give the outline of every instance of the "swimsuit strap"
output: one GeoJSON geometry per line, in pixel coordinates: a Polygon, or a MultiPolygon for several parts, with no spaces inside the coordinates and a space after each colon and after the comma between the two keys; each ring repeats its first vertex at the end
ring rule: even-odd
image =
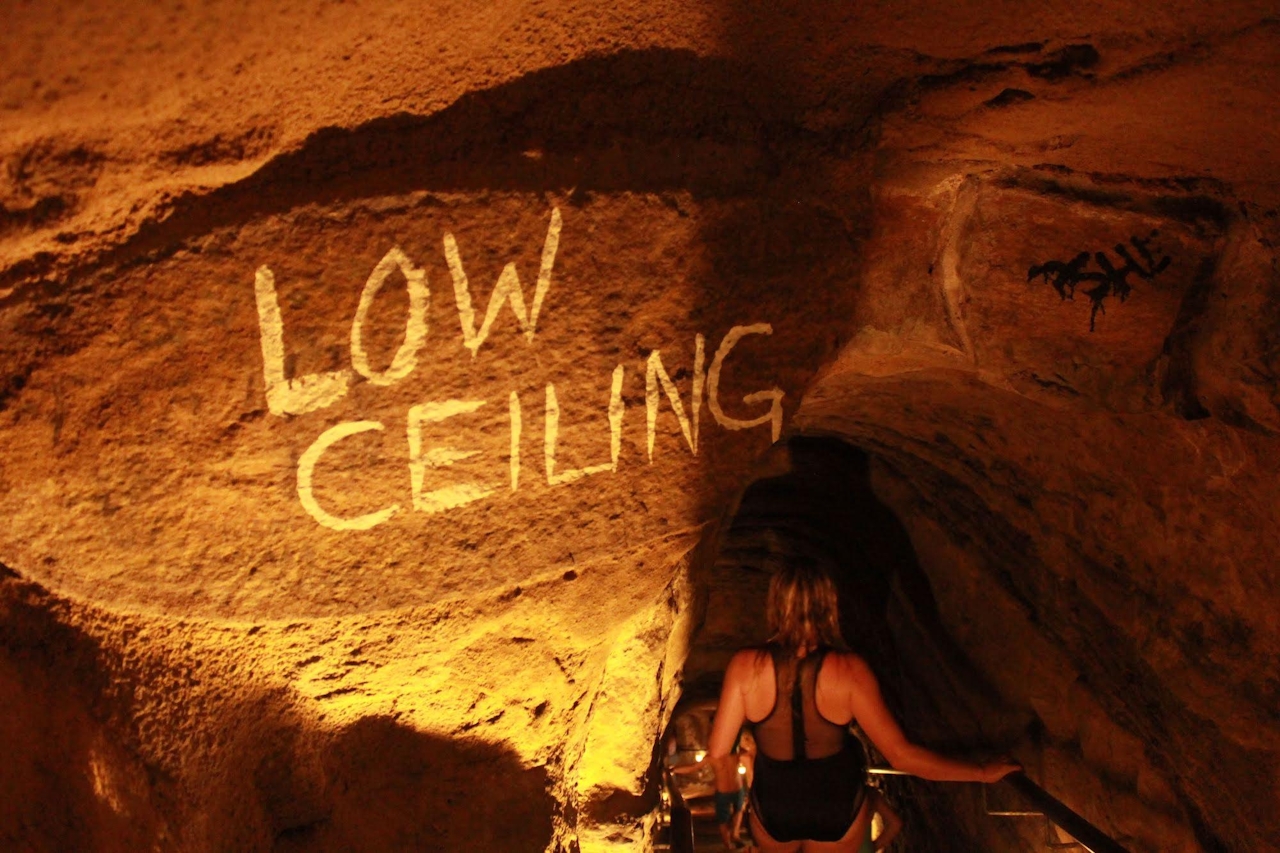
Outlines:
{"type": "Polygon", "coordinates": [[[839,751],[841,742],[847,735],[846,727],[829,723],[816,708],[816,681],[830,649],[819,648],[802,658],[797,658],[794,653],[771,643],[760,652],[769,656],[774,667],[775,697],[768,714],[754,725],[759,750],[768,757],[780,760],[799,760],[811,757],[821,757],[839,751]]]}
{"type": "Polygon", "coordinates": [[[806,696],[805,691],[805,684],[810,685],[811,699],[815,712],[820,716],[820,712],[816,712],[816,689],[817,679],[829,650],[824,647],[809,654],[805,657],[795,661],[790,695],[791,712],[793,759],[807,758],[807,738],[804,725],[806,696]],[[807,677],[812,670],[812,678],[807,677]]]}
{"type": "Polygon", "coordinates": [[[793,759],[800,759],[806,757],[805,743],[803,694],[800,677],[805,660],[797,660],[794,665],[790,699],[791,709],[792,753],[793,759]]]}

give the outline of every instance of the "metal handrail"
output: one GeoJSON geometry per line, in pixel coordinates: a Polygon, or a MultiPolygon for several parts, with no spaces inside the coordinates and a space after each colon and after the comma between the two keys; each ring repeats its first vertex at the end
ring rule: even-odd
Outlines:
{"type": "Polygon", "coordinates": [[[1085,848],[1093,853],[1130,853],[1126,848],[1031,780],[1022,772],[1016,772],[1004,777],[1006,781],[1036,807],[1050,820],[1069,834],[1085,848]]]}
{"type": "MultiPolygon", "coordinates": [[[[1125,847],[1027,777],[1022,771],[1007,775],[1004,780],[1040,811],[988,812],[993,815],[1020,816],[1043,816],[1072,836],[1079,845],[1092,853],[1131,853],[1125,847]]],[[[672,853],[692,853],[694,842],[691,815],[667,772],[665,779],[669,793],[672,819],[670,828],[672,853]]],[[[889,767],[868,767],[868,774],[880,776],[915,776],[910,773],[889,767]]],[[[1054,848],[1074,846],[1053,844],[1054,848]]]]}
{"type": "MultiPolygon", "coordinates": [[[[1127,849],[1073,810],[1028,778],[1023,772],[1019,771],[1006,776],[1003,781],[1007,782],[1034,806],[1039,812],[1014,812],[992,813],[1010,816],[1044,816],[1069,834],[1082,846],[1093,853],[1130,853],[1127,849]]],[[[889,767],[869,767],[868,774],[876,775],[912,776],[912,774],[889,767]]]]}

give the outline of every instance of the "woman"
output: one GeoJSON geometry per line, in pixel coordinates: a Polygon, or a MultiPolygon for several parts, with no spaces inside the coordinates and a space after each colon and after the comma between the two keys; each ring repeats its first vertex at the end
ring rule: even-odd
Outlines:
{"type": "Polygon", "coordinates": [[[1021,768],[1008,760],[981,765],[949,759],[908,741],[884,702],[874,675],[864,660],[843,648],[838,622],[836,591],[830,576],[817,569],[788,565],[772,577],[766,603],[771,640],[767,648],[739,650],[728,665],[709,743],[709,757],[727,756],[744,721],[753,724],[757,748],[750,820],[752,834],[763,853],[869,853],[872,810],[861,749],[847,728],[854,720],[894,768],[931,780],[994,782],[1021,768]]]}

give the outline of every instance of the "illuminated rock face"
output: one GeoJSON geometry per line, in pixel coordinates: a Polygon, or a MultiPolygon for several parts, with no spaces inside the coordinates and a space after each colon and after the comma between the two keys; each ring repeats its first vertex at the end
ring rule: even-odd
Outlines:
{"type": "MultiPolygon", "coordinates": [[[[1142,6],[1008,15],[948,3],[909,19],[870,9],[777,13],[748,9],[495,10],[465,20],[385,5],[370,11],[262,12],[256,30],[216,5],[194,15],[24,11],[9,32],[0,147],[9,178],[0,209],[0,554],[1,842],[18,849],[638,850],[652,837],[655,747],[682,691],[711,690],[730,648],[760,639],[761,556],[788,524],[840,551],[849,638],[876,660],[913,735],[946,748],[1013,748],[1046,786],[1135,850],[1262,850],[1277,833],[1277,471],[1276,27],[1249,5],[1183,10],[1154,32],[1142,6]],[[151,32],[171,47],[145,70],[135,57],[151,32]],[[79,66],[85,42],[113,61],[79,66]]],[[[1043,830],[982,820],[972,790],[914,809],[912,850],[1033,849],[1043,830]]]]}
{"type": "MultiPolygon", "coordinates": [[[[276,215],[221,229],[147,266],[96,276],[59,336],[84,336],[84,346],[54,364],[26,359],[22,399],[15,402],[6,526],[15,564],[44,566],[39,577],[62,589],[168,612],[242,618],[370,612],[509,587],[550,572],[626,559],[665,538],[691,542],[731,490],[727,485],[780,434],[785,409],[832,348],[848,308],[831,271],[799,302],[770,269],[718,273],[699,230],[743,225],[746,204],[625,194],[561,207],[532,193],[461,199],[422,193],[276,215]],[[109,579],[85,566],[114,565],[109,579]]],[[[811,209],[786,212],[717,248],[740,252],[751,241],[772,244],[784,269],[797,251],[795,230],[818,223],[811,209]]],[[[850,267],[850,248],[825,235],[802,247],[850,267]]],[[[19,325],[10,346],[30,353],[44,331],[19,325]]]]}

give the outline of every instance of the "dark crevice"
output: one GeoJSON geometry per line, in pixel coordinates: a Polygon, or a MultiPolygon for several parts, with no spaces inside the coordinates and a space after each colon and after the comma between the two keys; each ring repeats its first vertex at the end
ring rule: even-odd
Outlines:
{"type": "Polygon", "coordinates": [[[1054,82],[1076,75],[1081,75],[1098,64],[1100,55],[1095,47],[1089,44],[1077,44],[1063,47],[1046,58],[1044,62],[1028,64],[1024,67],[1031,76],[1054,82]]]}
{"type": "Polygon", "coordinates": [[[0,204],[0,234],[20,228],[33,228],[38,227],[63,215],[71,206],[71,202],[67,197],[60,195],[43,196],[27,207],[11,208],[0,204]]]}
{"type": "Polygon", "coordinates": [[[1163,353],[1167,361],[1161,388],[1163,398],[1176,414],[1187,420],[1197,420],[1211,417],[1198,395],[1193,350],[1200,328],[1200,322],[1214,288],[1214,260],[1206,257],[1198,268],[1192,283],[1183,296],[1172,330],[1164,342],[1163,353]]]}
{"type": "Polygon", "coordinates": [[[1010,45],[1002,45],[994,47],[988,50],[987,53],[999,55],[1002,54],[1018,54],[1039,53],[1044,47],[1044,42],[1028,42],[1010,45]]]}
{"type": "Polygon", "coordinates": [[[984,106],[999,108],[1027,102],[1034,99],[1034,95],[1026,90],[1014,88],[1005,88],[996,96],[984,102],[984,106]]]}
{"type": "Polygon", "coordinates": [[[916,83],[920,92],[947,89],[957,85],[975,83],[1005,72],[1011,68],[1016,67],[1018,63],[1000,62],[962,62],[953,64],[950,70],[921,76],[916,83]]]}
{"type": "Polygon", "coordinates": [[[995,182],[1000,187],[1020,189],[1098,207],[1129,211],[1177,221],[1213,233],[1222,231],[1236,218],[1229,189],[1220,182],[1211,179],[1193,178],[1137,179],[1127,176],[1079,172],[1057,164],[1043,163],[1029,169],[1017,169],[997,178],[995,182]]]}

